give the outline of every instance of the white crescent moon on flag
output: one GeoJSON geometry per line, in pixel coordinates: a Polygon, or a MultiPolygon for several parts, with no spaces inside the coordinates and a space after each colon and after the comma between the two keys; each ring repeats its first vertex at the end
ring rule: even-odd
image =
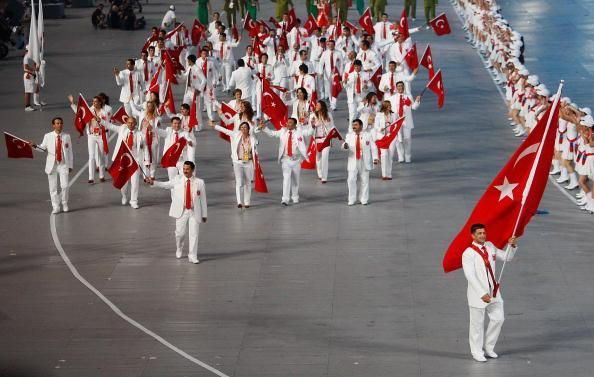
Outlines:
{"type": "Polygon", "coordinates": [[[124,153],[121,158],[121,166],[119,170],[121,171],[125,169],[123,168],[128,168],[133,165],[133,160],[130,154],[128,153],[124,153]],[[129,161],[128,165],[124,165],[124,159],[126,159],[129,161]]]}
{"type": "Polygon", "coordinates": [[[519,155],[514,164],[514,168],[520,160],[525,157],[529,155],[529,154],[536,153],[540,144],[541,143],[535,143],[527,148],[519,155]]]}
{"type": "Polygon", "coordinates": [[[81,107],[80,109],[82,113],[82,114],[81,118],[84,119],[86,118],[86,111],[84,107],[81,107]]]}
{"type": "Polygon", "coordinates": [[[271,98],[270,101],[272,103],[274,103],[272,95],[269,93],[264,93],[263,96],[263,98],[266,98],[267,96],[271,98]]]}
{"type": "Polygon", "coordinates": [[[178,151],[181,145],[181,144],[182,143],[178,142],[174,144],[175,148],[174,154],[176,154],[178,151]]]}
{"type": "Polygon", "coordinates": [[[405,20],[406,19],[402,18],[400,19],[400,23],[399,23],[402,28],[404,28],[405,24],[405,20]]]}
{"type": "Polygon", "coordinates": [[[16,144],[16,148],[18,149],[22,149],[23,148],[23,144],[20,140],[14,139],[12,139],[12,143],[16,144]]]}
{"type": "Polygon", "coordinates": [[[435,22],[435,26],[440,29],[444,29],[445,27],[445,21],[442,19],[440,19],[435,22]]]}

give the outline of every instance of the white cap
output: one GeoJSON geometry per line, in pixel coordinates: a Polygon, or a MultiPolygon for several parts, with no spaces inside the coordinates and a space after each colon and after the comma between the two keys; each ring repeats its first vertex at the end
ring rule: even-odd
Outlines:
{"type": "Polygon", "coordinates": [[[169,8],[170,10],[174,11],[175,10],[175,6],[174,5],[170,5],[169,8]]]}
{"type": "Polygon", "coordinates": [[[539,83],[539,79],[537,75],[530,75],[527,80],[528,84],[532,85],[533,86],[537,86],[539,83]]]}
{"type": "Polygon", "coordinates": [[[583,108],[579,108],[579,112],[580,111],[587,114],[587,115],[591,115],[592,113],[590,108],[588,107],[581,107],[583,108]]]}
{"type": "Polygon", "coordinates": [[[571,103],[571,99],[568,97],[563,97],[559,100],[564,103],[569,104],[571,103]]]}
{"type": "Polygon", "coordinates": [[[594,125],[594,118],[590,115],[589,115],[582,117],[580,120],[580,124],[589,127],[593,127],[594,125]]]}
{"type": "Polygon", "coordinates": [[[520,75],[525,76],[529,76],[529,72],[525,67],[521,67],[523,68],[520,68],[519,73],[520,75]]]}
{"type": "Polygon", "coordinates": [[[540,84],[540,85],[536,87],[536,93],[541,96],[547,97],[550,96],[550,91],[542,84],[540,84]]]}

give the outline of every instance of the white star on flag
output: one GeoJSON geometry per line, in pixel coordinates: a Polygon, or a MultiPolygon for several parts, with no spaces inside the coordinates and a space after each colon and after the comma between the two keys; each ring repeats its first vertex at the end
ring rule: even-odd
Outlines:
{"type": "Polygon", "coordinates": [[[499,200],[500,202],[503,198],[508,197],[513,200],[514,199],[513,195],[513,191],[518,185],[518,183],[510,183],[507,178],[508,177],[504,177],[504,181],[502,185],[495,186],[493,187],[500,191],[500,195],[499,200]]]}

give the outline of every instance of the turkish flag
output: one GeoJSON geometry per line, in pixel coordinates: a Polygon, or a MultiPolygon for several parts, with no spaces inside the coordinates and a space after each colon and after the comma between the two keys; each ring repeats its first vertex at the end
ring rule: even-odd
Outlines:
{"type": "Polygon", "coordinates": [[[161,93],[160,92],[160,82],[161,70],[162,66],[160,64],[157,69],[157,70],[153,76],[149,85],[149,92],[153,92],[157,94],[161,93]]]}
{"type": "Polygon", "coordinates": [[[305,30],[307,31],[308,35],[312,35],[312,34],[318,27],[318,25],[315,18],[314,18],[312,14],[309,14],[308,18],[305,23],[304,26],[305,30]]]}
{"type": "Polygon", "coordinates": [[[438,70],[436,74],[433,77],[428,83],[426,87],[436,94],[438,99],[438,108],[442,108],[444,103],[445,95],[445,91],[442,80],[441,70],[438,70]]]}
{"type": "Polygon", "coordinates": [[[268,193],[266,182],[261,165],[260,163],[258,154],[255,154],[254,159],[254,171],[255,191],[259,193],[268,193]]]}
{"type": "Polygon", "coordinates": [[[179,46],[172,49],[168,49],[167,52],[171,59],[175,72],[178,73],[185,70],[185,67],[181,64],[180,60],[180,56],[181,52],[186,48],[183,46],[179,46]]]}
{"type": "Polygon", "coordinates": [[[115,158],[111,166],[108,170],[108,172],[112,178],[112,183],[115,188],[121,189],[136,171],[139,167],[130,150],[127,146],[125,142],[122,142],[115,158]]]}
{"type": "Polygon", "coordinates": [[[151,35],[146,41],[141,50],[141,52],[143,51],[147,51],[150,44],[157,41],[158,39],[158,35],[155,35],[157,36],[151,34],[151,35]]]}
{"type": "Polygon", "coordinates": [[[408,23],[406,9],[403,9],[399,22],[398,27],[398,33],[404,36],[404,40],[408,39],[410,36],[408,23]]]}
{"type": "Polygon", "coordinates": [[[261,105],[262,105],[262,112],[268,116],[273,124],[277,130],[286,124],[288,117],[288,111],[287,107],[282,100],[272,89],[267,79],[262,80],[263,85],[261,105]]]}
{"type": "Polygon", "coordinates": [[[163,52],[162,57],[165,69],[165,80],[170,82],[174,84],[178,84],[177,78],[176,78],[175,74],[177,70],[172,58],[167,50],[163,52]]]}
{"type": "Polygon", "coordinates": [[[234,23],[231,30],[232,37],[234,41],[239,41],[239,32],[236,25],[234,23]]]}
{"type": "Polygon", "coordinates": [[[373,23],[370,8],[368,7],[364,12],[360,18],[359,23],[361,26],[368,34],[373,35],[374,33],[373,23]]]}
{"type": "Polygon", "coordinates": [[[206,29],[204,25],[203,25],[196,19],[195,18],[192,28],[191,33],[191,37],[192,45],[196,46],[199,42],[205,29],[206,29]]]}
{"type": "Polygon", "coordinates": [[[358,28],[353,24],[347,20],[348,21],[345,21],[344,25],[350,29],[352,34],[356,34],[358,32],[358,28]]]}
{"type": "Polygon", "coordinates": [[[122,106],[111,116],[110,121],[113,122],[121,124],[125,124],[129,115],[127,114],[124,106],[122,106]]]}
{"type": "Polygon", "coordinates": [[[342,25],[339,17],[336,19],[335,28],[333,34],[331,38],[332,39],[336,41],[342,34],[342,25]]]}
{"type": "Polygon", "coordinates": [[[167,83],[167,88],[165,94],[165,98],[164,102],[160,105],[159,112],[164,113],[166,108],[170,113],[175,114],[176,112],[174,101],[174,99],[171,86],[169,80],[167,83]]]}
{"type": "Polygon", "coordinates": [[[416,43],[414,43],[410,49],[407,52],[404,58],[409,68],[409,69],[413,71],[419,67],[418,53],[417,52],[416,43]]]}
{"type": "Polygon", "coordinates": [[[310,140],[309,146],[307,152],[308,156],[308,160],[303,160],[301,164],[301,168],[309,170],[316,169],[316,154],[317,150],[315,141],[314,137],[311,137],[310,140]]]}
{"type": "Polygon", "coordinates": [[[376,146],[381,149],[388,149],[396,137],[401,128],[404,123],[405,117],[401,117],[390,125],[390,131],[385,136],[380,139],[376,140],[376,146]]]}
{"type": "Polygon", "coordinates": [[[424,66],[428,71],[428,75],[429,75],[428,79],[431,80],[435,74],[433,60],[430,45],[427,45],[420,62],[420,65],[424,66]]]}
{"type": "Polygon", "coordinates": [[[257,34],[256,36],[253,37],[252,47],[253,49],[254,55],[259,56],[262,54],[262,50],[264,47],[260,38],[257,34]]]}
{"type": "Polygon", "coordinates": [[[81,137],[84,133],[85,125],[89,122],[94,118],[93,114],[90,108],[82,95],[83,94],[79,94],[77,106],[77,110],[75,116],[74,125],[81,137]]]}
{"type": "Polygon", "coordinates": [[[312,95],[311,95],[309,103],[310,111],[313,112],[315,111],[315,108],[318,101],[317,91],[313,91],[312,95]]]}
{"type": "Polygon", "coordinates": [[[8,158],[33,158],[33,151],[32,147],[30,143],[11,134],[4,132],[5,140],[8,154],[8,158]]]}
{"type": "Polygon", "coordinates": [[[318,143],[316,146],[318,152],[322,152],[323,149],[330,146],[331,142],[332,139],[337,138],[340,140],[343,140],[343,138],[339,132],[336,128],[332,128],[331,130],[325,138],[322,143],[318,143]]]}
{"type": "Polygon", "coordinates": [[[337,98],[343,89],[342,83],[340,75],[336,66],[335,65],[332,78],[331,95],[333,98],[337,98]]]}
{"type": "Polygon", "coordinates": [[[370,79],[371,82],[373,83],[377,90],[379,90],[379,86],[381,79],[382,73],[383,73],[381,65],[380,65],[370,79]]]}
{"type": "MultiPolygon", "coordinates": [[[[549,171],[554,151],[554,145],[558,126],[559,114],[558,99],[552,104],[532,131],[511,157],[507,163],[491,183],[476,205],[466,223],[447,249],[443,261],[444,272],[449,272],[462,267],[461,257],[464,251],[472,242],[470,226],[475,223],[480,223],[486,226],[489,240],[498,248],[503,248],[511,236],[521,236],[532,216],[536,213],[548,179],[549,171]]],[[[560,89],[556,98],[560,98],[560,89]]]]}
{"type": "Polygon", "coordinates": [[[177,33],[184,26],[183,23],[181,23],[172,30],[165,35],[164,39],[171,39],[175,33],[177,33]]]}
{"type": "Polygon", "coordinates": [[[243,28],[248,31],[249,36],[252,37],[256,36],[259,32],[258,27],[258,23],[252,19],[249,13],[247,13],[244,20],[243,28]]]}
{"type": "MultiPolygon", "coordinates": [[[[221,103],[221,110],[223,114],[227,120],[228,120],[234,117],[237,113],[234,109],[227,104],[225,103],[221,103]]],[[[231,130],[233,129],[234,125],[232,124],[227,125],[224,121],[220,120],[220,126],[228,129],[231,130]]],[[[230,137],[227,135],[221,132],[219,132],[219,137],[229,142],[230,142],[230,137]]]]}
{"type": "Polygon", "coordinates": [[[289,46],[287,37],[286,33],[282,33],[280,37],[279,38],[279,46],[282,46],[284,49],[284,51],[288,51],[289,50],[289,46]]]}
{"type": "Polygon", "coordinates": [[[293,28],[297,26],[297,18],[294,7],[293,9],[292,7],[287,13],[288,17],[288,21],[286,27],[286,31],[287,33],[291,31],[293,28]]]}
{"type": "Polygon", "coordinates": [[[438,36],[449,34],[451,33],[451,30],[446,16],[445,13],[441,14],[435,18],[429,21],[429,25],[430,25],[438,36]]]}
{"type": "Polygon", "coordinates": [[[164,153],[161,160],[161,166],[165,168],[170,167],[176,167],[178,161],[183,151],[187,144],[187,140],[182,136],[178,141],[172,144],[164,153]]]}
{"type": "Polygon", "coordinates": [[[188,124],[189,129],[192,130],[198,126],[197,109],[197,104],[196,91],[194,91],[192,102],[190,108],[190,116],[188,124]]]}
{"type": "Polygon", "coordinates": [[[318,27],[322,28],[324,27],[328,27],[330,24],[329,20],[325,12],[320,12],[317,18],[316,22],[318,26],[318,27]]]}

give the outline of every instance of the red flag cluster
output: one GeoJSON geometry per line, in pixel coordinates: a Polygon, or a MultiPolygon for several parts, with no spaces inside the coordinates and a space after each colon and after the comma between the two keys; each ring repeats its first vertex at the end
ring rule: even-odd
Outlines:
{"type": "Polygon", "coordinates": [[[111,166],[108,170],[108,172],[112,178],[112,183],[115,188],[121,189],[136,171],[139,167],[131,152],[128,148],[125,143],[122,142],[114,160],[111,166]]]}

